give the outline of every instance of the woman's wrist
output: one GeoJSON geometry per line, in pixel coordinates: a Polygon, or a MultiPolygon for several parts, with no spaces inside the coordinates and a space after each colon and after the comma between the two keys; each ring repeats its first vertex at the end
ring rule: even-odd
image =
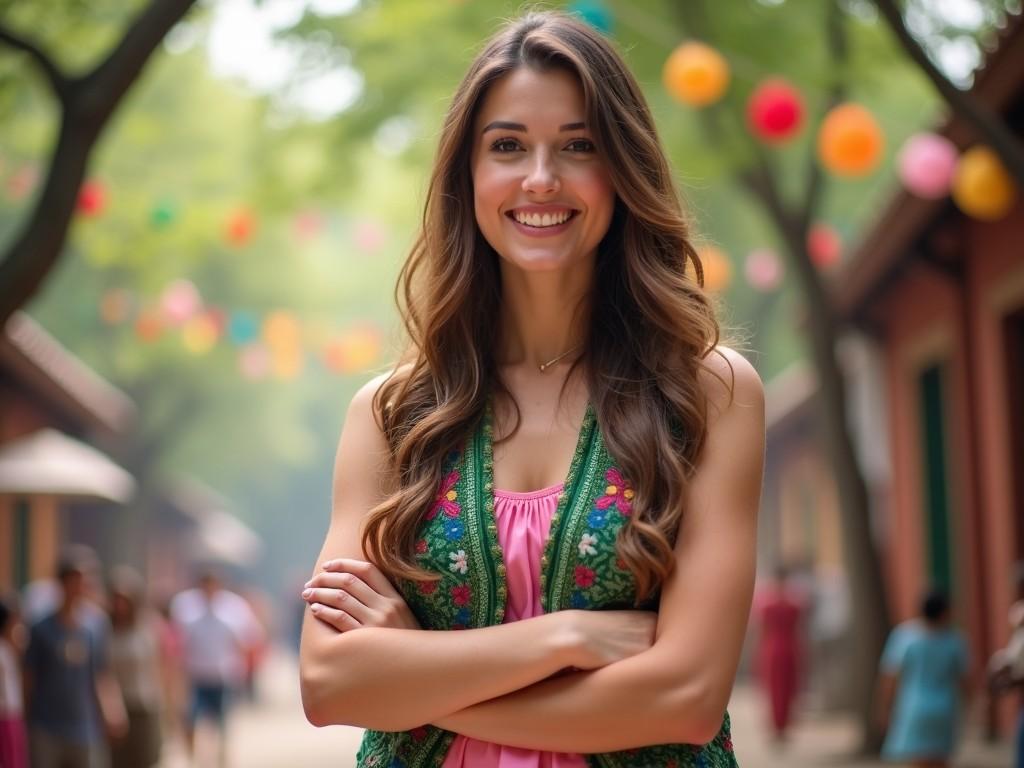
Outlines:
{"type": "Polygon", "coordinates": [[[585,647],[586,637],[579,620],[579,614],[584,612],[577,610],[564,610],[544,615],[544,619],[552,623],[552,628],[547,635],[553,656],[558,662],[560,668],[576,667],[585,647]]]}

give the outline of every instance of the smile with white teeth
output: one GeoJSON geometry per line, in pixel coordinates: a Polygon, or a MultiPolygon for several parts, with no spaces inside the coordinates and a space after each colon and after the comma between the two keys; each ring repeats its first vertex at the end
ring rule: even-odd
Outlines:
{"type": "Polygon", "coordinates": [[[539,228],[554,226],[564,223],[573,215],[573,211],[563,211],[552,214],[546,213],[542,214],[513,211],[511,216],[519,223],[528,226],[539,228]]]}

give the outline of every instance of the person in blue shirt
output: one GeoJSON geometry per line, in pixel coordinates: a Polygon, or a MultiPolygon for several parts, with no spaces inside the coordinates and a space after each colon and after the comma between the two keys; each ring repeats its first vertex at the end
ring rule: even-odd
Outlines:
{"type": "Polygon", "coordinates": [[[85,607],[86,565],[74,558],[64,558],[59,565],[57,576],[61,597],[58,609],[32,625],[25,657],[25,681],[31,764],[34,768],[69,766],[76,768],[106,768],[108,762],[107,737],[118,738],[126,732],[127,720],[119,689],[108,667],[107,651],[108,625],[101,612],[85,607]]]}
{"type": "Polygon", "coordinates": [[[967,692],[968,656],[966,644],[960,632],[950,625],[948,598],[940,592],[932,592],[922,600],[921,617],[899,624],[889,636],[881,660],[880,701],[880,718],[887,733],[881,755],[888,761],[907,763],[918,768],[943,768],[948,765],[955,748],[963,698],[967,692]]]}

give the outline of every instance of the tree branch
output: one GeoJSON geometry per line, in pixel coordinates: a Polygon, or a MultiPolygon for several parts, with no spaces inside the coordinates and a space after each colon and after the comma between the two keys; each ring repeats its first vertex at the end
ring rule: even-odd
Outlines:
{"type": "Polygon", "coordinates": [[[30,57],[43,72],[51,86],[59,102],[63,105],[67,98],[70,85],[70,80],[63,73],[52,58],[50,57],[36,45],[25,38],[19,35],[0,22],[0,41],[12,49],[27,53],[30,57]]]}
{"type": "Polygon", "coordinates": [[[894,0],[872,0],[906,53],[924,72],[955,114],[966,122],[984,142],[990,146],[1000,157],[1010,174],[1016,179],[1018,186],[1024,187],[1024,147],[1017,140],[1006,124],[999,116],[971,94],[953,85],[931,60],[917,40],[911,35],[894,0]]]}

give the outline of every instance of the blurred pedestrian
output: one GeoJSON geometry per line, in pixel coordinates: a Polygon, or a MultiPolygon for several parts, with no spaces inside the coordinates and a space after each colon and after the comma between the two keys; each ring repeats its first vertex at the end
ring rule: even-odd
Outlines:
{"type": "Polygon", "coordinates": [[[0,768],[26,768],[28,764],[27,739],[23,711],[23,689],[21,677],[21,653],[24,643],[24,629],[14,596],[0,596],[0,768]]]}
{"type": "Polygon", "coordinates": [[[798,691],[803,656],[802,623],[805,595],[804,590],[796,590],[789,584],[787,568],[779,566],[775,571],[772,581],[759,592],[755,602],[755,613],[759,630],[757,657],[758,673],[769,706],[774,739],[780,742],[785,740],[790,725],[794,702],[798,691]]]}
{"type": "Polygon", "coordinates": [[[25,658],[25,676],[31,764],[35,768],[102,768],[109,765],[107,738],[120,738],[127,731],[127,719],[117,682],[110,671],[108,654],[109,626],[104,617],[84,608],[87,564],[76,552],[61,559],[56,572],[61,602],[56,611],[31,626],[25,658]]]}
{"type": "Polygon", "coordinates": [[[962,702],[967,690],[968,656],[966,644],[960,632],[951,626],[948,599],[942,592],[930,592],[922,601],[920,618],[905,622],[896,627],[889,636],[881,660],[880,699],[879,716],[886,733],[882,754],[885,760],[909,763],[920,768],[942,768],[948,765],[956,745],[962,702]]]}
{"type": "Polygon", "coordinates": [[[990,686],[994,694],[998,695],[1016,691],[1020,693],[1017,729],[1015,742],[1016,748],[1015,768],[1024,768],[1024,562],[1018,562],[1015,567],[1016,601],[1011,605],[1008,616],[1011,634],[1006,647],[997,651],[989,662],[990,686]]]}
{"type": "Polygon", "coordinates": [[[250,648],[262,640],[260,626],[248,603],[239,595],[224,588],[216,571],[209,570],[202,573],[198,581],[198,587],[181,593],[174,598],[171,605],[171,617],[182,632],[185,670],[190,684],[190,704],[186,722],[186,740],[190,756],[194,756],[196,749],[196,729],[201,721],[208,721],[216,730],[219,765],[224,766],[228,762],[227,719],[232,696],[237,693],[244,681],[247,654],[250,648]]]}
{"type": "Polygon", "coordinates": [[[128,731],[123,737],[111,743],[111,768],[149,768],[159,762],[161,750],[161,736],[160,721],[163,697],[161,691],[159,638],[152,614],[146,608],[142,578],[133,570],[122,566],[112,573],[109,584],[109,600],[111,627],[110,663],[121,689],[128,718],[128,731]]]}

